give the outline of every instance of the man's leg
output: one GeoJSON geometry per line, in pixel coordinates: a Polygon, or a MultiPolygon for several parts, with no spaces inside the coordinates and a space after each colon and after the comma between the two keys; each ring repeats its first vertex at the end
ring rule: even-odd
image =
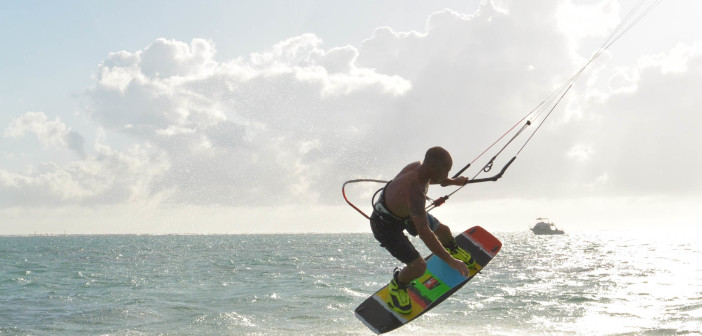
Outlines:
{"type": "Polygon", "coordinates": [[[439,224],[439,225],[438,229],[434,231],[435,234],[443,246],[447,248],[452,248],[455,244],[455,240],[451,232],[449,227],[443,224],[439,224]]]}
{"type": "Polygon", "coordinates": [[[405,266],[399,273],[397,277],[398,281],[404,284],[408,284],[414,280],[420,277],[425,273],[426,267],[426,262],[421,256],[405,266]]]}
{"type": "Polygon", "coordinates": [[[449,250],[456,249],[457,245],[449,227],[441,223],[437,218],[430,214],[427,214],[427,218],[429,223],[430,228],[434,233],[440,242],[445,248],[449,250]]]}
{"type": "Polygon", "coordinates": [[[394,273],[393,278],[389,286],[390,296],[391,303],[389,302],[391,308],[399,313],[406,314],[410,313],[412,309],[412,304],[407,289],[411,282],[415,279],[423,275],[426,269],[426,263],[423,258],[419,257],[409,263],[401,270],[394,273]]]}
{"type": "Polygon", "coordinates": [[[475,261],[469,253],[458,246],[451,232],[449,227],[443,224],[439,224],[439,227],[434,232],[437,237],[442,244],[449,252],[453,257],[462,261],[469,267],[475,267],[475,261]]]}

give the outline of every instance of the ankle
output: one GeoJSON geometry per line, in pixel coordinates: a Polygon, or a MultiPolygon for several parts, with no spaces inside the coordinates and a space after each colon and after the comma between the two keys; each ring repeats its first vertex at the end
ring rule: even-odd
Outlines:
{"type": "Polygon", "coordinates": [[[399,287],[397,288],[403,289],[407,288],[409,285],[409,283],[405,282],[399,280],[400,271],[396,271],[393,275],[393,279],[397,285],[399,287]]]}

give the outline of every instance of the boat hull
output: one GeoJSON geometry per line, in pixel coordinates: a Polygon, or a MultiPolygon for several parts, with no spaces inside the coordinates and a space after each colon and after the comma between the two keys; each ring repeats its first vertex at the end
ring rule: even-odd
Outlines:
{"type": "Polygon", "coordinates": [[[536,230],[532,229],[531,231],[536,235],[557,235],[564,234],[564,231],[560,230],[536,230]]]}

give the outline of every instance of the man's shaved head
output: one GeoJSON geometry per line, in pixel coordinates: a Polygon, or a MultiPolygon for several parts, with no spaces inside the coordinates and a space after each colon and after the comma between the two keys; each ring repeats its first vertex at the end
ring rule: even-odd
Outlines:
{"type": "Polygon", "coordinates": [[[449,171],[452,166],[452,160],[451,156],[448,151],[441,147],[437,146],[428,149],[425,155],[424,162],[426,164],[432,166],[444,168],[448,168],[449,171]]]}

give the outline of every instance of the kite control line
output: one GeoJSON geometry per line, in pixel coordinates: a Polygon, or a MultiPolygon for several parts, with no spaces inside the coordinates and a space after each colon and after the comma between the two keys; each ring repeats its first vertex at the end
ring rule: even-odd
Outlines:
{"type": "MultiPolygon", "coordinates": [[[[454,174],[453,179],[460,176],[474,163],[520,125],[522,125],[510,139],[472,178],[452,192],[435,200],[427,198],[431,203],[426,208],[427,212],[445,203],[456,192],[469,184],[485,182],[493,182],[499,180],[517,157],[540,129],[575,83],[589,66],[612,45],[658,5],[663,0],[639,0],[630,12],[626,15],[608,38],[586,63],[569,79],[523,117],[472,161],[454,174]],[[532,124],[538,124],[509,161],[504,165],[499,173],[491,177],[485,178],[477,178],[479,174],[489,172],[500,155],[532,124]]],[[[388,181],[372,179],[357,179],[346,181],[342,187],[342,194],[347,203],[366,218],[371,218],[348,199],[345,192],[346,185],[351,183],[366,182],[387,183],[388,181]]]]}

